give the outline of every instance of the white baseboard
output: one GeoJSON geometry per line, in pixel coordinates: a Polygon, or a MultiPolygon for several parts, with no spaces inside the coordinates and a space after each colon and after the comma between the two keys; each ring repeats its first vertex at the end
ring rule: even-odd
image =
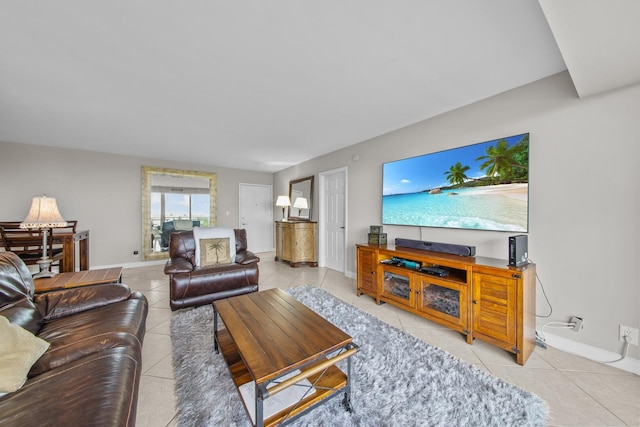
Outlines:
{"type": "Polygon", "coordinates": [[[622,355],[617,353],[565,338],[560,336],[545,332],[545,340],[546,344],[559,350],[576,355],[604,364],[636,374],[640,376],[640,360],[628,357],[617,362],[607,363],[607,361],[611,361],[619,359],[622,355]]]}
{"type": "Polygon", "coordinates": [[[148,261],[144,261],[129,263],[122,263],[110,265],[91,265],[90,268],[91,270],[109,268],[121,267],[126,268],[132,268],[149,266],[154,265],[163,265],[167,262],[167,258],[162,260],[148,261]]]}

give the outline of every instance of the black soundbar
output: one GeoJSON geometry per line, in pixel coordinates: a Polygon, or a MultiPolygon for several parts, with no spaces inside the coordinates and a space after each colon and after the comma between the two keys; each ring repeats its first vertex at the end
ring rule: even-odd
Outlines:
{"type": "Polygon", "coordinates": [[[462,256],[475,256],[476,252],[475,246],[470,246],[453,244],[422,241],[400,238],[396,238],[395,241],[396,246],[400,246],[410,248],[444,253],[462,256]]]}

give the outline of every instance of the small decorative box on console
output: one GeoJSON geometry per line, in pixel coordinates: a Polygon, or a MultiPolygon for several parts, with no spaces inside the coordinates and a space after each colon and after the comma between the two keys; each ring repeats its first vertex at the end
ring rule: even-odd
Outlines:
{"type": "Polygon", "coordinates": [[[387,243],[387,234],[385,233],[368,233],[368,242],[369,244],[378,245],[386,245],[387,243]]]}
{"type": "Polygon", "coordinates": [[[376,225],[371,225],[368,235],[368,243],[375,245],[387,245],[387,234],[382,232],[383,227],[376,225]]]}

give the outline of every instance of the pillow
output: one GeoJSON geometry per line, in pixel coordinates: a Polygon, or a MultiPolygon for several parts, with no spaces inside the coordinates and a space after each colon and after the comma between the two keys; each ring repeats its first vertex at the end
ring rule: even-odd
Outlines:
{"type": "Polygon", "coordinates": [[[191,230],[193,227],[193,221],[191,220],[174,220],[174,228],[176,231],[180,231],[191,230]]]}
{"type": "Polygon", "coordinates": [[[229,248],[230,240],[227,236],[224,238],[204,238],[199,239],[200,251],[200,266],[206,266],[224,264],[230,264],[232,261],[230,257],[230,252],[229,248]]]}
{"type": "MultiPolygon", "coordinates": [[[[223,239],[228,238],[228,247],[229,253],[228,255],[229,263],[235,262],[236,251],[235,236],[235,232],[233,228],[213,227],[193,227],[193,233],[195,241],[195,256],[196,266],[202,266],[201,261],[202,261],[201,246],[200,240],[211,239],[223,239]]],[[[216,254],[212,253],[219,249],[213,249],[205,252],[205,259],[215,259],[216,254]]],[[[224,241],[218,242],[209,241],[204,243],[214,244],[218,248],[222,245],[226,245],[224,241]]]]}
{"type": "Polygon", "coordinates": [[[0,395],[18,390],[25,383],[28,374],[32,366],[45,352],[49,347],[49,343],[19,326],[12,324],[5,316],[0,316],[0,395]]]}

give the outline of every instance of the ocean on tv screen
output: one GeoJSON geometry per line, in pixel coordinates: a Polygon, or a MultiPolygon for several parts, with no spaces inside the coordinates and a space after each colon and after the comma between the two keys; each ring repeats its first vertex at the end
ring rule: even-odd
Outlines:
{"type": "Polygon", "coordinates": [[[383,196],[383,224],[423,226],[516,232],[527,232],[527,219],[528,183],[508,184],[450,190],[443,190],[435,195],[427,192],[383,196]]]}

